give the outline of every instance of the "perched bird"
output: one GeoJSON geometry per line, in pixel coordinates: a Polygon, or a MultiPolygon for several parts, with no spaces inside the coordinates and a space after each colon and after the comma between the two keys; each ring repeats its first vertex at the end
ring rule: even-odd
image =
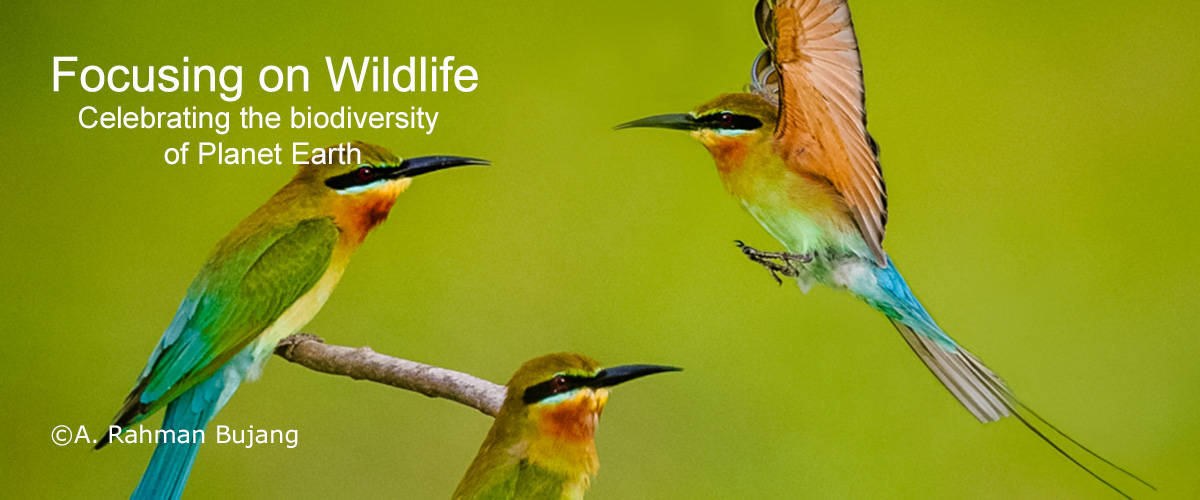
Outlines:
{"type": "Polygon", "coordinates": [[[582,499],[599,466],[593,438],[600,414],[608,398],[608,387],[651,374],[682,370],[675,367],[651,365],[628,365],[601,369],[595,360],[578,354],[562,353],[543,356],[524,363],[508,382],[506,398],[487,436],[452,497],[456,500],[537,500],[582,499]]]}
{"type": "MultiPolygon", "coordinates": [[[[620,128],[649,127],[686,130],[710,151],[725,189],[787,250],[783,252],[763,252],[737,242],[747,256],[767,267],[778,281],[778,273],[794,277],[806,292],[815,283],[850,292],[885,315],[938,380],[981,422],[991,422],[1014,414],[1065,456],[1111,486],[1042,433],[1061,435],[1065,444],[1082,447],[1023,406],[1000,378],[941,330],[907,285],[882,247],[887,216],[887,194],[878,158],[879,148],[867,130],[861,60],[849,9],[845,0],[759,0],[754,13],[759,33],[766,46],[754,60],[748,92],[723,94],[688,113],[652,116],[616,126],[620,128]]],[[[1115,466],[1083,448],[1088,453],[1111,466],[1115,466]]]]}
{"type": "MultiPolygon", "coordinates": [[[[203,430],[245,379],[255,380],[280,339],[297,332],[320,310],[338,283],[351,256],[372,228],[385,220],[396,199],[418,175],[459,165],[487,165],[485,160],[448,156],[431,156],[401,160],[384,147],[354,142],[342,157],[356,160],[333,165],[302,164],[294,178],[220,241],[195,279],[112,424],[124,430],[166,406],[162,429],[181,431],[203,430]]],[[[132,498],[143,499],[180,498],[201,443],[159,442],[132,498]]],[[[108,432],[95,448],[99,449],[111,440],[108,432]]]]}

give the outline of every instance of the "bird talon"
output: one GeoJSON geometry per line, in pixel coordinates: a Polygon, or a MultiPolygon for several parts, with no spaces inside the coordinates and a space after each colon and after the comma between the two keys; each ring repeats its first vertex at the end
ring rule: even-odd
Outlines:
{"type": "Polygon", "coordinates": [[[812,262],[814,258],[814,253],[805,253],[803,254],[786,254],[786,259],[790,261],[794,260],[799,262],[803,264],[807,264],[812,262]]]}
{"type": "Polygon", "coordinates": [[[778,283],[783,284],[780,275],[794,278],[799,277],[801,272],[795,263],[806,264],[811,263],[815,257],[813,253],[798,254],[785,252],[765,252],[749,246],[740,240],[735,240],[735,242],[744,255],[752,261],[761,265],[767,269],[778,283]]]}

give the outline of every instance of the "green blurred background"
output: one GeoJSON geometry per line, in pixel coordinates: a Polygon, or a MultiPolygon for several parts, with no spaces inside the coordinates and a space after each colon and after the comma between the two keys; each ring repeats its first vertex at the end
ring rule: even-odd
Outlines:
{"type": "MultiPolygon", "coordinates": [[[[213,244],[292,175],[287,167],[168,167],[161,151],[186,140],[264,146],[303,140],[322,146],[354,138],[389,146],[402,155],[455,154],[488,157],[495,167],[444,172],[419,179],[359,253],[332,299],[306,330],[337,342],[504,380],[525,359],[557,350],[581,351],[608,363],[655,362],[688,369],[616,389],[597,435],[602,467],[589,498],[1115,498],[1012,420],[980,426],[929,375],[883,318],[847,295],[779,286],[736,251],[734,238],[768,248],[774,243],[722,190],[705,150],[678,132],[609,130],[613,124],[650,114],[686,110],[720,92],[739,90],[759,47],[748,1],[671,2],[401,2],[254,6],[202,3],[122,9],[95,5],[8,4],[3,15],[3,227],[1,396],[0,483],[12,497],[124,497],[134,488],[153,447],[54,447],[48,433],[55,424],[106,426],[213,244]],[[85,104],[169,110],[354,106],[358,110],[406,110],[415,104],[440,113],[437,131],[234,131],[224,137],[205,131],[81,130],[75,114],[85,104]],[[51,57],[77,55],[80,65],[201,63],[244,65],[246,90],[240,102],[228,105],[213,94],[51,93],[51,57]],[[323,56],[453,56],[480,71],[474,94],[333,94],[324,77],[323,56]],[[264,94],[253,82],[264,64],[305,64],[313,73],[309,94],[264,94]]],[[[1034,408],[1084,442],[1159,485],[1161,499],[1200,496],[1200,398],[1197,221],[1200,48],[1196,2],[923,2],[854,2],[866,73],[871,130],[881,144],[892,209],[887,248],[927,306],[951,334],[983,358],[1034,408]]],[[[359,497],[444,498],[452,491],[490,424],[489,418],[460,405],[271,361],[261,381],[245,385],[214,423],[300,430],[299,448],[208,446],[201,451],[187,491],[191,497],[359,497]]]]}

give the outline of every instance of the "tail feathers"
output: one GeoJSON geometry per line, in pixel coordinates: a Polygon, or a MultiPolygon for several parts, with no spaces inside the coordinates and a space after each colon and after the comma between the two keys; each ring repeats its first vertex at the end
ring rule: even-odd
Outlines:
{"type": "MultiPolygon", "coordinates": [[[[201,443],[160,441],[140,482],[130,499],[175,499],[180,498],[201,443]]],[[[189,433],[195,429],[203,429],[207,423],[204,412],[194,412],[189,401],[181,398],[168,406],[162,429],[175,431],[180,434],[189,433]]]]}
{"type": "Polygon", "coordinates": [[[947,350],[929,337],[922,335],[898,320],[892,322],[913,351],[946,388],[957,398],[964,407],[983,423],[993,422],[1010,415],[1010,406],[1006,399],[1010,393],[1000,378],[993,373],[976,358],[961,348],[954,351],[947,350]]]}
{"type": "Polygon", "coordinates": [[[1112,482],[1111,477],[1122,476],[1131,479],[1152,490],[1157,491],[1155,486],[1138,476],[1093,451],[1062,431],[1016,399],[1012,398],[1011,408],[1014,415],[1023,425],[1067,459],[1112,490],[1128,499],[1132,497],[1112,482]],[[1101,472],[1105,472],[1110,478],[1101,477],[1101,472]],[[1084,460],[1092,462],[1091,466],[1085,464],[1084,460]]]}
{"type": "Polygon", "coordinates": [[[181,497],[203,438],[195,439],[199,435],[193,431],[203,431],[226,398],[226,388],[236,388],[236,382],[230,386],[222,371],[185,392],[168,405],[162,426],[164,431],[173,431],[174,439],[160,438],[149,464],[130,500],[177,499],[181,497]]]}
{"type": "Polygon", "coordinates": [[[894,324],[910,347],[947,389],[979,420],[985,423],[992,422],[1011,415],[1015,417],[1027,428],[1071,462],[1114,491],[1126,498],[1131,497],[1111,481],[1102,476],[1102,472],[1109,476],[1122,475],[1154,490],[1154,486],[1132,473],[1099,455],[1066,434],[1019,401],[1001,378],[994,373],[981,361],[960,346],[954,346],[953,350],[948,350],[936,341],[895,319],[894,324]]]}

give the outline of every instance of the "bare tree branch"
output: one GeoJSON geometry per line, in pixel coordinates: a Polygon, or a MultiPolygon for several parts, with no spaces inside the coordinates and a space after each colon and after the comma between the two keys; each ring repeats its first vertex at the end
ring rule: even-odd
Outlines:
{"type": "Polygon", "coordinates": [[[275,354],[289,361],[319,372],[346,376],[356,380],[368,380],[419,393],[431,397],[448,399],[476,409],[490,416],[495,416],[501,408],[506,392],[506,387],[464,373],[380,354],[367,347],[353,348],[326,344],[320,337],[304,332],[284,338],[275,349],[275,354]]]}

